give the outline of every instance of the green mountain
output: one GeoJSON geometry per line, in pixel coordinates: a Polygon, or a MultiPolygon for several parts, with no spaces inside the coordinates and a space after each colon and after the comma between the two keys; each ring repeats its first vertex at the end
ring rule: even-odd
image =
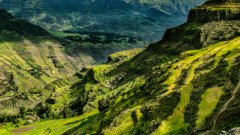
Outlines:
{"type": "Polygon", "coordinates": [[[45,0],[0,0],[0,7],[4,8],[17,17],[28,20],[47,29],[62,31],[66,30],[86,32],[104,32],[125,35],[140,38],[145,41],[155,41],[160,39],[163,35],[166,29],[180,24],[186,21],[187,15],[190,9],[202,3],[205,0],[57,0],[53,1],[45,0]]]}
{"type": "MultiPolygon", "coordinates": [[[[130,134],[137,135],[141,134],[172,135],[199,134],[213,135],[216,134],[238,134],[240,124],[239,113],[240,103],[239,99],[240,91],[240,61],[239,57],[240,49],[240,39],[239,35],[240,27],[240,4],[237,0],[233,1],[221,1],[209,0],[204,4],[191,10],[189,15],[188,20],[185,24],[167,30],[162,40],[156,43],[150,45],[144,49],[136,49],[115,53],[108,57],[108,62],[104,64],[96,66],[86,67],[72,76],[65,77],[47,85],[44,89],[36,89],[25,91],[30,93],[14,96],[15,102],[11,106],[13,109],[17,105],[22,105],[23,100],[29,104],[33,102],[38,104],[32,107],[26,106],[21,106],[16,114],[11,114],[8,107],[11,105],[1,104],[3,113],[0,118],[1,123],[6,123],[0,127],[0,134],[25,134],[29,135],[56,134],[74,135],[83,134],[102,134],[111,135],[130,134]]],[[[0,59],[9,62],[22,62],[22,60],[10,60],[5,56],[0,59]]],[[[9,83],[15,82],[13,75],[9,75],[9,83]]],[[[28,66],[21,63],[23,69],[28,66]]],[[[8,99],[6,95],[2,99],[8,99]]],[[[9,50],[10,46],[5,49],[9,50]]],[[[12,84],[8,86],[16,86],[12,84]]],[[[20,91],[19,87],[16,91],[20,91]]]]}
{"type": "MultiPolygon", "coordinates": [[[[109,36],[105,34],[107,38],[101,38],[101,42],[109,42],[108,45],[102,46],[97,40],[98,35],[91,37],[85,36],[80,45],[78,41],[73,40],[80,39],[78,34],[65,34],[62,36],[55,37],[42,28],[27,21],[14,18],[14,17],[1,8],[0,13],[0,53],[0,95],[1,99],[0,101],[1,115],[7,115],[0,118],[8,120],[19,113],[22,107],[29,109],[32,109],[40,105],[39,103],[48,99],[53,95],[64,91],[80,79],[76,73],[84,66],[93,64],[94,61],[104,61],[108,58],[104,56],[120,49],[126,49],[128,46],[116,49],[110,44],[114,42],[115,45],[124,44],[129,44],[128,39],[133,44],[137,41],[133,38],[115,35],[109,36]],[[99,43],[93,45],[93,41],[99,43]],[[94,54],[90,53],[95,50],[94,54]],[[93,38],[96,39],[92,41],[93,38]]],[[[104,35],[100,35],[99,36],[104,37],[104,35]]]]}
{"type": "MultiPolygon", "coordinates": [[[[47,98],[51,95],[53,91],[55,86],[60,86],[57,83],[64,82],[64,78],[66,78],[74,76],[78,69],[78,67],[82,67],[84,64],[81,59],[67,54],[64,50],[63,46],[50,35],[47,31],[40,27],[30,23],[28,21],[15,19],[15,18],[4,10],[1,9],[0,12],[1,19],[0,30],[0,69],[1,67],[0,76],[0,96],[1,120],[3,115],[4,114],[10,116],[17,115],[21,107],[33,108],[43,100],[47,98]]],[[[74,77],[72,83],[74,83],[74,77]]]]}

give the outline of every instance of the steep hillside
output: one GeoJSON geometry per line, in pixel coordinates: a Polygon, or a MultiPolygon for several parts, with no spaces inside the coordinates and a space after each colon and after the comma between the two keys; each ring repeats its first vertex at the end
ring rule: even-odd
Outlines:
{"type": "Polygon", "coordinates": [[[113,33],[140,38],[145,41],[155,41],[160,39],[164,33],[166,29],[180,24],[186,21],[187,15],[190,9],[203,2],[204,0],[156,0],[113,0],[68,0],[59,0],[55,1],[43,0],[0,0],[0,7],[6,9],[19,18],[26,19],[47,29],[62,31],[63,30],[68,30],[86,32],[102,32],[113,33]]]}
{"type": "MultiPolygon", "coordinates": [[[[238,33],[240,26],[239,18],[231,17],[226,17],[226,14],[219,14],[220,19],[206,20],[199,22],[193,21],[197,19],[196,13],[201,13],[203,18],[207,18],[209,14],[214,15],[226,10],[230,10],[227,16],[233,16],[238,15],[238,8],[229,8],[228,4],[232,7],[238,7],[238,1],[225,3],[210,1],[203,5],[192,10],[190,13],[188,22],[178,27],[170,29],[167,31],[162,41],[151,45],[145,49],[135,49],[117,53],[109,56],[108,63],[97,66],[84,68],[81,72],[78,73],[79,81],[71,86],[70,91],[62,91],[62,99],[55,96],[49,98],[47,101],[41,104],[45,106],[44,112],[40,117],[49,117],[54,118],[61,116],[67,118],[47,121],[41,121],[27,126],[14,129],[10,129],[10,133],[40,134],[101,134],[151,134],[161,135],[202,134],[218,134],[222,133],[231,134],[238,130],[240,125],[239,113],[240,103],[239,99],[240,91],[240,38],[238,33]],[[60,107],[61,115],[56,115],[60,107]],[[47,123],[52,125],[46,128],[47,123]],[[64,107],[60,105],[64,102],[64,107]]],[[[30,121],[33,110],[27,110],[24,116],[30,121]]],[[[0,131],[3,133],[9,133],[8,129],[12,126],[4,125],[0,131]]]]}
{"type": "MultiPolygon", "coordinates": [[[[74,56],[67,53],[69,49],[63,46],[50,35],[47,31],[40,27],[30,23],[28,21],[16,19],[11,15],[1,8],[0,13],[1,18],[0,29],[0,78],[0,118],[1,122],[12,121],[16,121],[22,111],[26,109],[32,109],[40,105],[41,102],[44,101],[53,95],[69,88],[69,87],[80,79],[76,76],[76,72],[86,64],[82,61],[84,54],[80,57],[74,56]]],[[[86,56],[86,58],[90,56],[86,56]]]]}
{"type": "Polygon", "coordinates": [[[139,44],[135,46],[142,46],[143,42],[131,37],[108,33],[75,33],[71,32],[59,33],[50,33],[44,29],[25,20],[21,20],[14,17],[5,10],[0,8],[0,90],[0,123],[2,124],[8,122],[21,123],[21,119],[25,119],[26,113],[28,111],[28,118],[32,120],[37,120],[40,118],[48,118],[52,116],[61,117],[65,116],[64,107],[74,100],[76,95],[72,93],[76,91],[73,86],[82,79],[82,75],[77,72],[84,67],[96,63],[107,61],[107,56],[113,52],[131,48],[133,48],[128,44],[139,44]],[[48,104],[55,104],[51,106],[51,112],[55,115],[52,115],[48,112],[49,106],[48,104]]]}

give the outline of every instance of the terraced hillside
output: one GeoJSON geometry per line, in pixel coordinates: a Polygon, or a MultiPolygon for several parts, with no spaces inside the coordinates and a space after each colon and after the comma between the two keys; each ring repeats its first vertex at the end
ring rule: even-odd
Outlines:
{"type": "MultiPolygon", "coordinates": [[[[169,29],[162,40],[157,43],[149,45],[147,49],[135,49],[117,53],[109,56],[108,63],[97,66],[84,68],[81,72],[78,73],[79,81],[71,86],[70,91],[64,91],[61,95],[65,98],[50,97],[43,104],[48,108],[45,108],[45,117],[50,118],[55,118],[59,111],[65,119],[44,120],[25,126],[19,128],[15,128],[10,124],[1,127],[0,132],[17,134],[21,133],[26,134],[67,134],[122,134],[154,134],[158,135],[205,134],[218,134],[223,131],[227,134],[236,130],[240,126],[239,113],[240,103],[239,99],[240,91],[240,38],[238,33],[240,26],[238,18],[227,18],[220,16],[224,19],[218,20],[207,20],[200,22],[190,21],[196,12],[202,12],[202,9],[207,7],[208,10],[204,10],[206,16],[217,12],[210,10],[218,6],[224,7],[225,3],[215,3],[212,1],[192,10],[189,15],[190,19],[187,23],[175,28],[169,29]],[[66,102],[62,102],[62,99],[67,99],[66,102]],[[60,104],[64,103],[64,108],[60,104]],[[45,125],[53,125],[48,127],[45,125]]],[[[24,115],[26,120],[30,120],[31,110],[28,110],[24,115]]],[[[234,15],[238,15],[238,12],[228,12],[230,16],[234,15]]],[[[238,3],[229,3],[233,6],[238,6],[238,3]]]]}

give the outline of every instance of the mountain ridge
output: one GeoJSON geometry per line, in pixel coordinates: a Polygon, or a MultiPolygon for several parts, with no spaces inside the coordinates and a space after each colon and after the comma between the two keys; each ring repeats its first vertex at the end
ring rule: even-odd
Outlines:
{"type": "Polygon", "coordinates": [[[0,6],[3,8],[8,9],[8,11],[19,18],[26,19],[33,23],[41,26],[47,29],[62,31],[63,30],[76,30],[84,32],[102,32],[115,33],[128,36],[140,38],[146,41],[155,41],[160,39],[164,33],[165,29],[171,27],[178,25],[186,20],[187,15],[189,10],[193,7],[203,2],[203,0],[191,1],[185,1],[181,0],[173,1],[143,1],[121,0],[111,1],[113,0],[106,0],[90,1],[86,0],[82,1],[73,0],[67,1],[63,0],[50,2],[45,0],[23,1],[24,0],[16,1],[12,1],[4,0],[0,2],[0,6]]]}

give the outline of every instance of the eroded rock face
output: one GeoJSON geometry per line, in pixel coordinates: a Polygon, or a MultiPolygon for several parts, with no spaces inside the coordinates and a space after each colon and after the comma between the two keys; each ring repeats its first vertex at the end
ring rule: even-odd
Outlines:
{"type": "Polygon", "coordinates": [[[216,43],[220,41],[225,41],[230,40],[240,35],[240,21],[220,21],[218,22],[213,22],[206,24],[199,28],[199,40],[200,45],[204,47],[209,45],[212,44],[216,43]]]}
{"type": "Polygon", "coordinates": [[[194,48],[205,47],[212,44],[216,43],[220,41],[226,41],[234,38],[240,35],[240,21],[236,20],[234,21],[214,21],[204,24],[186,23],[188,24],[183,25],[180,27],[167,30],[167,31],[163,39],[163,41],[182,42],[185,44],[194,48]]]}
{"type": "Polygon", "coordinates": [[[197,8],[190,11],[188,22],[199,22],[204,23],[212,21],[231,20],[238,20],[240,17],[240,12],[238,9],[240,8],[240,4],[235,3],[233,4],[229,3],[231,4],[218,4],[220,5],[205,4],[197,8]]]}
{"type": "Polygon", "coordinates": [[[239,22],[240,16],[240,3],[224,3],[218,2],[218,4],[214,3],[213,1],[209,1],[204,4],[203,5],[191,10],[187,22],[179,27],[168,29],[163,37],[163,42],[168,42],[182,44],[180,48],[183,48],[183,50],[190,49],[205,47],[212,44],[216,43],[220,41],[226,41],[234,38],[240,35],[240,20],[239,22]]]}

